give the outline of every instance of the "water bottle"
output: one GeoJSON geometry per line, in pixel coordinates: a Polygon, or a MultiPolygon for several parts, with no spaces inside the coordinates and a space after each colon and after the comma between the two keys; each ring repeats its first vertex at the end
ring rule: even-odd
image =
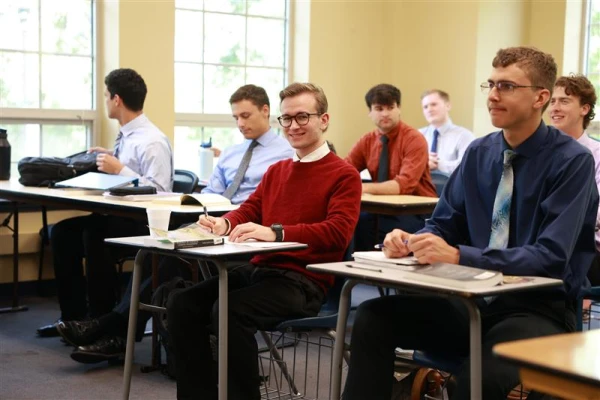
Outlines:
{"type": "Polygon", "coordinates": [[[10,180],[11,160],[11,148],[10,144],[7,139],[7,130],[0,128],[0,180],[10,180]]]}
{"type": "Polygon", "coordinates": [[[212,145],[212,136],[208,142],[202,142],[198,151],[199,159],[199,173],[198,178],[202,181],[208,181],[213,171],[213,162],[214,154],[211,149],[212,145]]]}

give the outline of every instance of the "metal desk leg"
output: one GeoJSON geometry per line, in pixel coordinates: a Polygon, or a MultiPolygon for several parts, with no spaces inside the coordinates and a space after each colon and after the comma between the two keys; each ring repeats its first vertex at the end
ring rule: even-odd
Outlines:
{"type": "Polygon", "coordinates": [[[331,399],[336,400],[340,399],[341,395],[341,378],[346,330],[347,321],[350,307],[350,296],[352,288],[359,282],[349,279],[344,285],[341,292],[336,330],[336,339],[334,345],[332,372],[331,399]]]}
{"type": "Polygon", "coordinates": [[[133,363],[136,329],[139,304],[139,300],[140,284],[143,266],[143,261],[146,256],[147,252],[146,250],[139,250],[135,258],[133,272],[132,290],[131,295],[129,319],[127,336],[126,353],[123,378],[123,400],[128,400],[129,398],[133,363]]]}
{"type": "Polygon", "coordinates": [[[219,305],[218,350],[218,400],[227,400],[227,376],[228,344],[228,273],[226,263],[220,260],[215,260],[214,262],[218,268],[219,276],[219,305]]]}
{"type": "Polygon", "coordinates": [[[472,399],[482,399],[482,366],[481,335],[481,321],[479,309],[474,301],[469,298],[459,297],[467,308],[469,313],[470,325],[470,391],[472,399]]]}
{"type": "Polygon", "coordinates": [[[19,296],[18,292],[19,276],[19,227],[18,202],[12,202],[13,206],[13,238],[13,288],[12,307],[0,308],[0,313],[25,311],[29,308],[26,306],[19,306],[19,296]]]}

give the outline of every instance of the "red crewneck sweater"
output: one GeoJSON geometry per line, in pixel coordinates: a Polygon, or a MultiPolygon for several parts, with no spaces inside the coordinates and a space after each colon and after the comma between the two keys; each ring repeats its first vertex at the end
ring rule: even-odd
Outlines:
{"type": "Polygon", "coordinates": [[[261,264],[294,270],[306,275],[326,290],[333,284],[333,276],[313,272],[306,269],[307,264],[342,261],[344,253],[352,238],[359,217],[362,186],[357,170],[333,153],[329,153],[322,159],[312,162],[294,162],[290,159],[281,161],[271,166],[266,172],[256,190],[237,210],[227,213],[224,217],[230,221],[232,230],[238,224],[252,222],[265,226],[280,222],[284,227],[284,241],[305,243],[309,246],[306,250],[273,253],[254,256],[251,261],[252,264],[261,264]]]}

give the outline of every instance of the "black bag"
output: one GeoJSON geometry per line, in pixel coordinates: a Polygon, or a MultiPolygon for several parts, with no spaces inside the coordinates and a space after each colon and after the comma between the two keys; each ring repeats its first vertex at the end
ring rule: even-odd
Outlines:
{"type": "MultiPolygon", "coordinates": [[[[153,318],[156,322],[159,343],[163,346],[166,356],[166,365],[163,365],[161,369],[162,373],[173,379],[176,379],[175,358],[169,345],[169,339],[167,317],[166,313],[153,312],[153,318]]],[[[170,294],[177,291],[193,286],[193,282],[185,280],[180,277],[176,277],[171,280],[160,285],[152,295],[151,304],[160,307],[166,307],[170,294]]]]}
{"type": "Polygon", "coordinates": [[[97,153],[88,153],[85,151],[64,158],[52,157],[25,157],[18,162],[18,170],[20,175],[19,182],[25,186],[42,186],[51,187],[57,182],[78,176],[88,172],[97,172],[96,157],[97,153]]]}

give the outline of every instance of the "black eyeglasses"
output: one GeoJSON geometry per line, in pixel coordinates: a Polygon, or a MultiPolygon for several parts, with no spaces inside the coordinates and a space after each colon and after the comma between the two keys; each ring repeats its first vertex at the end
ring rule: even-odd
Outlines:
{"type": "Polygon", "coordinates": [[[486,94],[490,92],[495,87],[499,93],[504,94],[509,94],[513,93],[516,88],[532,88],[543,89],[545,88],[540,86],[524,85],[519,85],[512,83],[508,82],[499,82],[485,82],[480,85],[482,92],[486,94]]]}
{"type": "Polygon", "coordinates": [[[281,126],[285,128],[289,128],[292,124],[294,119],[298,125],[301,126],[307,125],[310,119],[310,116],[319,116],[323,113],[310,113],[302,112],[292,116],[284,115],[277,118],[281,126]]]}

